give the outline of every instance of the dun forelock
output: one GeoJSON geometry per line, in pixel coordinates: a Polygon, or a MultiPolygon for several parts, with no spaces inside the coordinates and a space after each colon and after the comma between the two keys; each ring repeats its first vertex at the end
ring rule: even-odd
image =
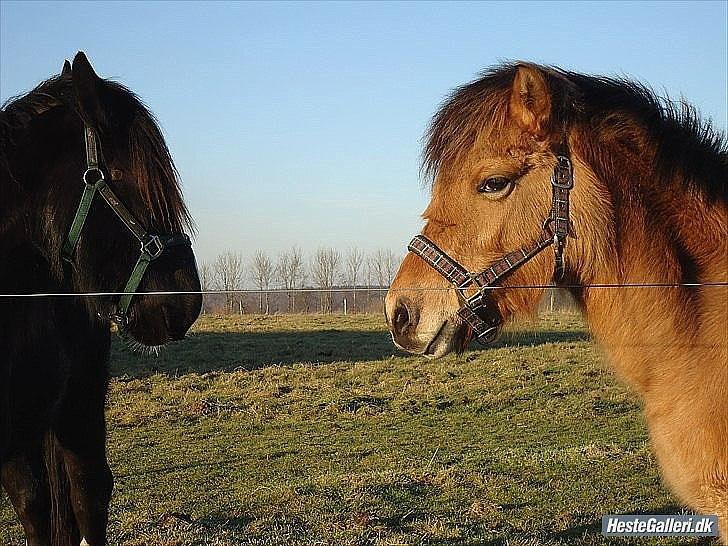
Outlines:
{"type": "Polygon", "coordinates": [[[499,130],[506,122],[508,94],[515,72],[515,65],[507,65],[486,72],[477,80],[457,88],[448,97],[433,117],[425,135],[425,143],[423,155],[422,172],[427,179],[434,179],[441,167],[456,160],[472,149],[480,135],[485,131],[499,130]]]}

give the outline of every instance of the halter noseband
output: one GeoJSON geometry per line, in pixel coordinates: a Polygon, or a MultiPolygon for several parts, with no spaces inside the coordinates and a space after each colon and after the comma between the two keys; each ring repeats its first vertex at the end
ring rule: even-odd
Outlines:
{"type": "Polygon", "coordinates": [[[551,178],[552,192],[552,204],[550,214],[543,224],[543,233],[538,239],[518,250],[506,254],[480,273],[471,273],[424,235],[416,235],[408,246],[408,250],[418,256],[454,286],[463,302],[457,314],[472,329],[475,339],[485,344],[493,340],[498,328],[498,320],[487,311],[487,291],[512,272],[519,268],[549,246],[553,246],[555,257],[554,279],[558,283],[564,276],[564,262],[563,255],[567,237],[572,233],[569,215],[569,193],[573,186],[573,169],[566,147],[564,151],[557,156],[557,162],[551,178]],[[474,285],[478,288],[477,292],[469,297],[465,294],[466,289],[474,285]]]}
{"type": "Polygon", "coordinates": [[[110,318],[120,326],[126,327],[128,319],[127,315],[133,296],[137,290],[150,263],[163,255],[166,250],[175,246],[191,246],[190,238],[184,233],[164,235],[150,233],[145,230],[107,184],[104,173],[99,163],[99,145],[94,128],[86,126],[84,131],[87,163],[87,167],[82,176],[84,187],[80,202],[62,249],[62,258],[69,263],[73,263],[73,255],[92,204],[94,197],[98,193],[127,228],[140,243],[140,255],[124,287],[115,309],[110,318]]]}

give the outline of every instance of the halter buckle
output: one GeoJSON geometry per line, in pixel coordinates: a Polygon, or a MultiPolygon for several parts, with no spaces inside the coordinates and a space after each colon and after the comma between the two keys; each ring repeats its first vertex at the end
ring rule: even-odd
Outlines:
{"type": "Polygon", "coordinates": [[[165,246],[159,236],[155,235],[148,235],[145,239],[141,241],[141,252],[149,256],[150,260],[154,260],[158,258],[165,250],[165,246]]]}
{"type": "Polygon", "coordinates": [[[552,175],[551,180],[552,186],[563,189],[572,189],[574,184],[573,181],[573,168],[570,160],[567,156],[557,155],[557,164],[552,175]]]}

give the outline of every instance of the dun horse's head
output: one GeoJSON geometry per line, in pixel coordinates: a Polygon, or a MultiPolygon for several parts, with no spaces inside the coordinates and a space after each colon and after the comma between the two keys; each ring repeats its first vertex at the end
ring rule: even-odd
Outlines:
{"type": "Polygon", "coordinates": [[[24,112],[28,118],[23,132],[18,134],[15,145],[27,151],[21,160],[10,166],[11,174],[34,195],[26,202],[32,222],[27,230],[33,246],[40,250],[53,269],[62,289],[75,292],[133,292],[133,296],[116,295],[86,298],[90,315],[114,319],[133,338],[145,345],[157,345],[182,338],[198,315],[201,307],[201,296],[197,294],[173,295],[151,295],[144,292],[200,291],[200,285],[194,255],[184,230],[190,227],[190,218],[182,198],[176,170],[160,130],[151,114],[133,93],[121,85],[98,77],[84,54],[78,53],[72,64],[66,62],[61,75],[43,83],[14,106],[17,119],[24,112]]]}
{"type": "MultiPolygon", "coordinates": [[[[425,151],[425,170],[433,179],[431,202],[423,214],[426,221],[422,234],[470,273],[483,271],[506,254],[543,238],[545,220],[549,218],[552,205],[552,177],[558,164],[557,158],[568,146],[567,119],[574,97],[568,81],[559,74],[526,63],[499,69],[456,91],[432,120],[425,151]]],[[[472,330],[457,313],[473,288],[459,292],[418,254],[410,253],[405,258],[386,298],[386,314],[395,344],[410,352],[435,357],[464,349],[472,337],[472,330]]],[[[481,315],[494,332],[513,312],[534,309],[542,295],[542,290],[515,290],[500,289],[487,291],[481,315]]],[[[510,272],[499,284],[506,285],[543,286],[551,282],[555,264],[554,253],[545,248],[523,266],[510,272]]]]}

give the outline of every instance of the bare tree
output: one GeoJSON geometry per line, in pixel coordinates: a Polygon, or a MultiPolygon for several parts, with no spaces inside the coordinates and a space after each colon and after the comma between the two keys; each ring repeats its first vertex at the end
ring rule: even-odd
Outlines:
{"type": "Polygon", "coordinates": [[[312,278],[316,285],[321,291],[320,308],[321,312],[331,312],[333,308],[333,304],[331,290],[338,279],[341,260],[341,256],[339,252],[332,248],[321,248],[317,250],[312,259],[311,270],[312,278]]]}
{"type": "Polygon", "coordinates": [[[279,283],[287,291],[288,305],[288,312],[295,312],[295,290],[302,288],[305,278],[305,269],[302,252],[300,248],[294,246],[289,251],[285,251],[279,254],[278,260],[275,273],[279,283]]]}
{"type": "MultiPolygon", "coordinates": [[[[201,288],[203,292],[213,289],[214,277],[214,269],[212,264],[204,262],[199,269],[199,276],[201,288]]],[[[202,312],[204,315],[207,311],[207,306],[208,304],[206,294],[202,294],[203,301],[202,306],[202,312]]]]}
{"type": "Polygon", "coordinates": [[[366,293],[366,309],[368,313],[371,307],[371,291],[375,276],[375,269],[373,264],[373,260],[369,257],[366,262],[365,266],[366,284],[367,288],[366,293]]]}
{"type": "Polygon", "coordinates": [[[382,299],[384,296],[384,291],[381,289],[389,287],[397,272],[400,260],[391,250],[385,249],[379,249],[369,256],[368,267],[372,282],[376,284],[378,294],[382,299]]]}
{"type": "Polygon", "coordinates": [[[265,296],[265,314],[268,314],[270,309],[269,292],[274,276],[275,270],[273,263],[264,251],[258,250],[254,255],[251,264],[251,275],[257,287],[260,291],[259,306],[260,311],[263,312],[263,296],[265,296]]]}
{"type": "Polygon", "coordinates": [[[370,273],[371,279],[371,284],[380,287],[383,285],[385,276],[382,269],[380,260],[383,251],[379,250],[370,255],[368,261],[368,268],[370,273]]]}
{"type": "Polygon", "coordinates": [[[227,312],[233,312],[235,298],[235,294],[231,292],[242,288],[242,282],[244,275],[244,269],[242,256],[238,253],[228,251],[218,256],[212,266],[213,282],[217,289],[225,291],[226,308],[227,312]]]}
{"type": "Polygon", "coordinates": [[[352,247],[347,254],[345,262],[345,281],[353,290],[352,310],[356,311],[356,306],[357,286],[360,280],[362,268],[364,264],[364,255],[362,251],[356,247],[352,247]]]}
{"type": "Polygon", "coordinates": [[[398,271],[403,259],[401,255],[396,254],[390,250],[387,250],[387,256],[386,265],[385,269],[387,281],[386,285],[389,287],[393,281],[398,271]]]}
{"type": "Polygon", "coordinates": [[[379,249],[369,257],[369,263],[372,270],[373,281],[380,287],[388,287],[391,283],[395,276],[399,265],[399,261],[395,254],[390,250],[379,249]]]}

